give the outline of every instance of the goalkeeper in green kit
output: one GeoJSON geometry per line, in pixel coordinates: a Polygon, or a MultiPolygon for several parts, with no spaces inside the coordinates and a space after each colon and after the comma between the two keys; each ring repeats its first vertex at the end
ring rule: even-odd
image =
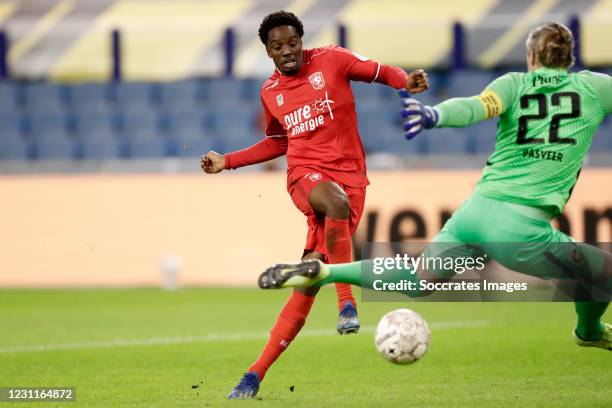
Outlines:
{"type": "MultiPolygon", "coordinates": [[[[574,242],[573,238],[551,227],[550,220],[562,212],[576,182],[586,154],[599,124],[612,110],[612,76],[586,71],[567,73],[574,62],[573,52],[574,40],[570,30],[560,23],[545,23],[532,30],[526,40],[528,73],[509,73],[494,80],[478,96],[450,99],[432,107],[423,105],[406,93],[402,94],[405,137],[411,139],[424,129],[448,127],[464,127],[499,116],[496,146],[471,197],[448,220],[426,252],[436,252],[435,247],[455,256],[465,255],[466,248],[476,248],[510,270],[544,278],[562,278],[569,270],[579,280],[603,289],[606,301],[576,301],[577,325],[573,333],[577,345],[612,350],[612,325],[602,323],[601,318],[607,309],[612,285],[612,255],[596,247],[574,242]],[[520,243],[517,251],[503,250],[499,243],[520,243]]],[[[371,270],[372,260],[346,264],[328,265],[315,261],[292,264],[279,264],[268,269],[259,277],[259,286],[266,289],[301,286],[319,286],[342,281],[372,289],[370,278],[362,270],[371,270]]],[[[449,280],[455,272],[443,270],[432,271],[397,269],[384,276],[414,280],[426,279],[449,280]]],[[[423,296],[418,290],[405,292],[410,296],[423,296]]]]}

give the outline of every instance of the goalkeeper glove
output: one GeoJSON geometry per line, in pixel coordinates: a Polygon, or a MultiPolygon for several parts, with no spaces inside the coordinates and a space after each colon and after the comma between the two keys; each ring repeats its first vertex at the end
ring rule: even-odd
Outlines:
{"type": "Polygon", "coordinates": [[[408,141],[413,138],[423,129],[429,129],[434,128],[439,118],[438,112],[432,107],[425,105],[413,98],[411,96],[406,90],[400,90],[399,93],[402,100],[403,108],[400,115],[405,119],[403,127],[405,136],[408,141]]]}

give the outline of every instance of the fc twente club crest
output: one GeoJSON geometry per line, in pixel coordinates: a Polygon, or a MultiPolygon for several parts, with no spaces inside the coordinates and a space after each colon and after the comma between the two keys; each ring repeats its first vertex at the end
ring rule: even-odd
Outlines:
{"type": "Polygon", "coordinates": [[[325,80],[324,80],[322,72],[318,71],[309,76],[309,80],[311,84],[315,90],[323,89],[325,86],[325,80]]]}

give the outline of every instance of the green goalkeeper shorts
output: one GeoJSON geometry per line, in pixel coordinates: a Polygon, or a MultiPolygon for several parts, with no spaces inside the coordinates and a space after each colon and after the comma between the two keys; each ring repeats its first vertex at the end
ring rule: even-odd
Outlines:
{"type": "MultiPolygon", "coordinates": [[[[553,216],[542,209],[520,205],[487,197],[476,191],[452,216],[437,235],[426,251],[426,256],[458,256],[473,257],[478,254],[484,255],[511,270],[546,279],[555,279],[573,277],[581,277],[589,280],[596,279],[603,271],[603,252],[598,248],[586,244],[578,243],[566,234],[553,228],[550,222],[553,216]]],[[[453,271],[434,271],[439,277],[448,277],[453,271]]]]}

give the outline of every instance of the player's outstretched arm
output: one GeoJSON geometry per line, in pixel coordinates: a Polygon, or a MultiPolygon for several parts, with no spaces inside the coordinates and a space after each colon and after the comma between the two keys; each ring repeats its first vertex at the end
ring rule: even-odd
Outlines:
{"type": "Polygon", "coordinates": [[[221,155],[213,151],[210,151],[201,157],[201,167],[204,172],[210,174],[216,174],[223,170],[236,169],[242,167],[260,163],[279,157],[287,153],[288,141],[286,136],[280,135],[275,137],[266,137],[257,143],[244,149],[221,155]]]}
{"type": "Polygon", "coordinates": [[[424,105],[412,97],[404,90],[399,91],[403,104],[402,116],[405,120],[404,129],[406,138],[411,139],[423,129],[429,129],[435,127],[466,127],[503,114],[507,106],[514,100],[520,79],[518,73],[510,73],[498,78],[488,85],[479,95],[468,97],[452,98],[432,107],[424,105]]]}

